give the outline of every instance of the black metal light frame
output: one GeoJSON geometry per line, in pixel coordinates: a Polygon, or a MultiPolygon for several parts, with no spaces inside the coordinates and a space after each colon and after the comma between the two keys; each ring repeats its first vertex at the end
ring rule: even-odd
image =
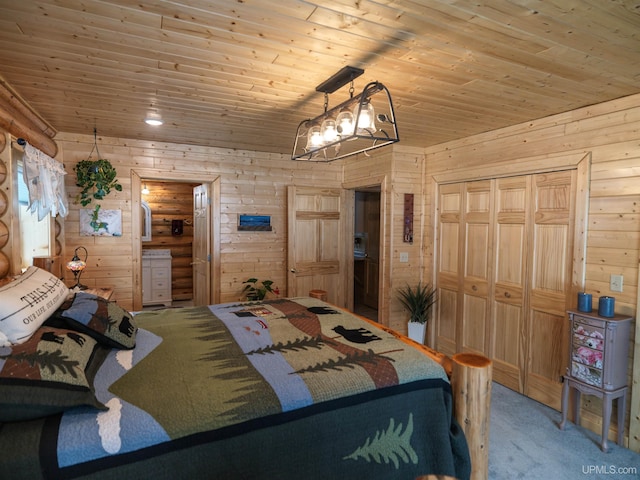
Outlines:
{"type": "Polygon", "coordinates": [[[328,162],[337,160],[375,149],[398,142],[399,138],[391,96],[389,90],[381,83],[376,81],[368,83],[359,95],[353,96],[353,85],[350,90],[350,98],[331,109],[327,109],[328,93],[332,93],[348,83],[353,84],[353,79],[362,74],[364,70],[353,67],[345,67],[317,87],[317,91],[325,93],[325,111],[320,115],[312,119],[304,120],[298,125],[291,160],[321,162],[328,162]],[[354,109],[354,114],[355,123],[352,134],[339,136],[336,140],[314,148],[307,148],[307,136],[312,126],[321,124],[327,117],[336,118],[338,113],[346,108],[354,109]],[[358,131],[358,122],[361,110],[377,95],[374,107],[376,114],[376,121],[381,125],[374,133],[358,131]]]}

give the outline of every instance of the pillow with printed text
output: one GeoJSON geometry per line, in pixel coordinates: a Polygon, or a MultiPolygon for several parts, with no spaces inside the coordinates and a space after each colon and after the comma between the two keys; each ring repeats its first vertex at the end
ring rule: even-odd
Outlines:
{"type": "Polygon", "coordinates": [[[24,273],[8,284],[0,288],[0,346],[8,346],[23,343],[29,339],[34,333],[58,308],[67,298],[69,290],[61,280],[47,271],[31,265],[24,273]]]}

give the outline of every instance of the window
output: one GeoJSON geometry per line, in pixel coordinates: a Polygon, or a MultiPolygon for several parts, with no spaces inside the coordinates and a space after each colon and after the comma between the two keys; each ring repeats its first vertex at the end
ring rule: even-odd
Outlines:
{"type": "Polygon", "coordinates": [[[20,250],[20,266],[22,270],[33,264],[33,257],[40,256],[48,256],[52,255],[51,248],[51,226],[52,220],[49,214],[42,221],[38,221],[38,214],[28,212],[29,197],[27,187],[24,181],[23,172],[22,152],[14,148],[12,156],[14,160],[15,170],[14,185],[17,185],[18,203],[19,233],[18,231],[20,250]]]}

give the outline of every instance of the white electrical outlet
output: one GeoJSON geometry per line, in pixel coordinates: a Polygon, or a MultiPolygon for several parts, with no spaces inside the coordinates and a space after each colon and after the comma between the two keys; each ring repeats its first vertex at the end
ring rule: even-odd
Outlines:
{"type": "Polygon", "coordinates": [[[610,290],[614,292],[623,292],[623,276],[621,275],[610,275],[610,290]]]}
{"type": "Polygon", "coordinates": [[[408,252],[401,252],[400,255],[399,261],[403,263],[405,263],[409,261],[409,256],[408,252]]]}

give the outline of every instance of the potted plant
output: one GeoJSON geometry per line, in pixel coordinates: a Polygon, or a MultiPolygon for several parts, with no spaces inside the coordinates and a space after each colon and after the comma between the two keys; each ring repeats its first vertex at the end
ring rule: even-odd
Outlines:
{"type": "Polygon", "coordinates": [[[412,339],[422,344],[424,343],[426,330],[426,326],[431,314],[431,308],[437,300],[437,290],[430,284],[423,285],[420,281],[414,289],[408,284],[398,291],[398,297],[402,305],[409,311],[410,315],[408,326],[408,336],[412,339]]]}
{"type": "Polygon", "coordinates": [[[243,282],[244,286],[243,292],[246,296],[247,300],[252,301],[256,301],[263,300],[268,292],[271,292],[277,295],[280,293],[277,287],[273,287],[274,282],[270,280],[266,280],[262,281],[258,284],[259,280],[256,278],[251,278],[243,282]]]}
{"type": "MultiPolygon", "coordinates": [[[[113,188],[117,191],[122,191],[122,187],[119,183],[116,177],[116,170],[107,159],[100,159],[96,160],[86,159],[79,162],[74,168],[77,178],[76,185],[82,188],[79,195],[79,200],[82,206],[86,206],[90,204],[93,199],[102,200],[113,188]]],[[[101,206],[97,203],[92,213],[92,220],[91,225],[95,231],[99,231],[101,223],[98,220],[98,214],[101,206]]]]}

